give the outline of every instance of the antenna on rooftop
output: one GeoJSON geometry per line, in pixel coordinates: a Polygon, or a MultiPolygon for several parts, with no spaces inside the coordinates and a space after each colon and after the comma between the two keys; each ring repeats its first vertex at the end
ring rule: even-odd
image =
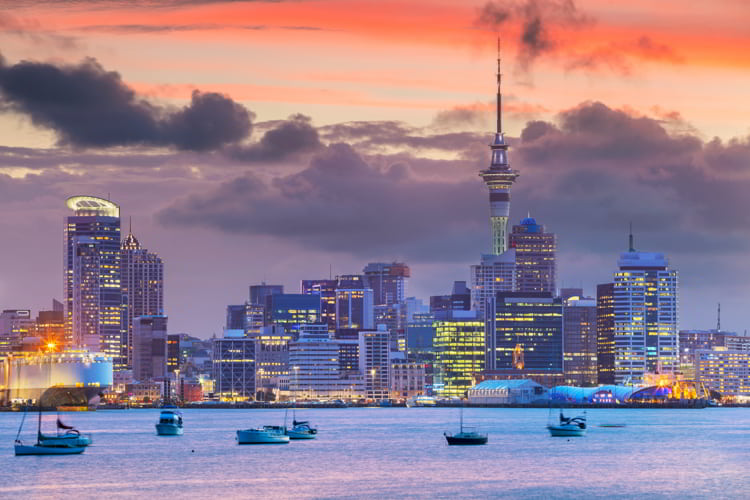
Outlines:
{"type": "Polygon", "coordinates": [[[501,112],[502,106],[501,83],[502,74],[501,71],[501,40],[498,35],[497,42],[497,49],[498,53],[497,58],[497,134],[502,133],[502,119],[501,112]]]}
{"type": "Polygon", "coordinates": [[[632,225],[632,221],[630,222],[629,239],[629,252],[635,252],[634,245],[634,241],[632,225]]]}
{"type": "Polygon", "coordinates": [[[717,312],[717,332],[721,331],[721,307],[720,303],[718,303],[717,312]]]}

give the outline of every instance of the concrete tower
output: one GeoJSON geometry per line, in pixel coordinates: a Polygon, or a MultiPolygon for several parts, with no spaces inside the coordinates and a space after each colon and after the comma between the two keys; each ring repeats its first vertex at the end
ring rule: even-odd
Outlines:
{"type": "Polygon", "coordinates": [[[500,44],[498,39],[497,100],[497,124],[495,136],[493,142],[490,146],[491,150],[491,163],[488,169],[482,170],[479,174],[489,189],[490,195],[490,212],[492,247],[492,254],[499,255],[507,250],[507,223],[510,211],[510,189],[518,176],[519,172],[510,168],[508,157],[508,145],[505,140],[502,130],[502,118],[501,73],[500,44]]]}

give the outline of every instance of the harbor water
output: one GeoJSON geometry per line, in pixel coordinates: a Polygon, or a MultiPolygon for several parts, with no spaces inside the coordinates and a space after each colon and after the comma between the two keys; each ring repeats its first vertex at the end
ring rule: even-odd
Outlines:
{"type": "MultiPolygon", "coordinates": [[[[549,417],[547,409],[465,408],[464,423],[490,433],[487,446],[448,447],[442,433],[457,431],[460,410],[453,408],[350,408],[298,410],[295,417],[308,420],[319,429],[318,439],[281,445],[239,446],[235,440],[236,429],[284,424],[285,410],[184,409],[185,433],[179,437],[158,437],[155,430],[159,409],[117,410],[61,414],[62,420],[93,436],[93,444],[82,455],[14,457],[13,442],[23,414],[0,412],[0,498],[50,499],[127,498],[389,498],[745,498],[750,497],[750,410],[741,408],[713,408],[698,410],[658,409],[588,409],[589,431],[581,438],[551,438],[545,428],[549,417]],[[602,427],[598,425],[623,423],[625,427],[602,427]]],[[[36,430],[36,414],[28,414],[21,439],[33,443],[36,430]]],[[[55,413],[43,415],[44,430],[54,433],[55,413]]],[[[573,416],[582,410],[571,409],[567,413],[573,416]]]]}

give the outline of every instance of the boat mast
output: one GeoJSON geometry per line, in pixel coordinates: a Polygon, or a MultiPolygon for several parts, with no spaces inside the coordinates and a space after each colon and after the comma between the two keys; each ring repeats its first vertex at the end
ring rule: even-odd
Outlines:
{"type": "Polygon", "coordinates": [[[37,440],[37,444],[40,444],[41,428],[42,413],[41,398],[42,400],[41,394],[39,398],[38,411],[38,427],[37,440]]]}

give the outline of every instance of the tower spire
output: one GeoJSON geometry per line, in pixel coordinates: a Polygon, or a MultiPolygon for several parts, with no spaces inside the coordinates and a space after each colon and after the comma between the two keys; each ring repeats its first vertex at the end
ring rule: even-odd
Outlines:
{"type": "Polygon", "coordinates": [[[501,68],[501,41],[498,35],[497,42],[497,111],[497,128],[496,132],[499,134],[502,133],[502,105],[501,82],[502,77],[501,68]]]}
{"type": "Polygon", "coordinates": [[[634,245],[634,240],[632,226],[632,221],[630,222],[629,237],[629,252],[635,252],[634,245]]]}
{"type": "Polygon", "coordinates": [[[717,314],[717,332],[720,331],[721,331],[721,307],[720,303],[718,303],[717,314]]]}

